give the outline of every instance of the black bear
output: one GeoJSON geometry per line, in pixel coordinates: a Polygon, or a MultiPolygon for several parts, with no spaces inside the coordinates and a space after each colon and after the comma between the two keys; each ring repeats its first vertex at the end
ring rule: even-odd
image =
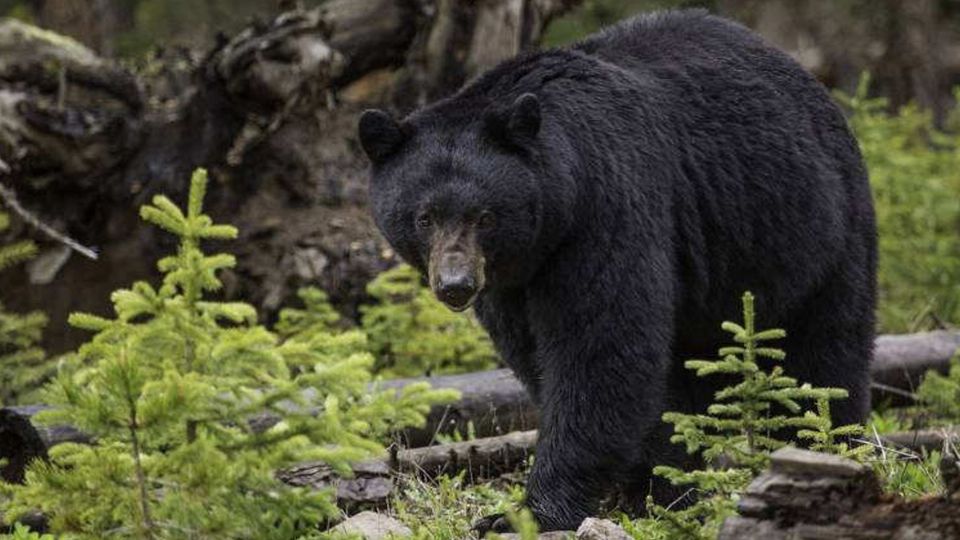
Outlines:
{"type": "MultiPolygon", "coordinates": [[[[874,332],[876,237],[870,189],[856,141],[825,89],[792,59],[740,25],[698,10],[642,15],[605,30],[570,47],[529,53],[494,67],[455,94],[397,121],[383,111],[365,111],[359,122],[359,138],[372,163],[371,204],[376,223],[401,257],[425,273],[436,295],[453,310],[473,306],[500,353],[538,402],[541,421],[535,462],[527,484],[527,503],[544,530],[576,528],[614,483],[640,494],[651,486],[651,465],[681,462],[683,451],[667,441],[670,429],[660,421],[664,410],[702,411],[716,388],[683,368],[683,359],[712,357],[729,339],[718,327],[721,320],[739,320],[741,291],[754,292],[761,326],[787,328],[785,370],[805,382],[848,389],[850,397],[833,408],[836,423],[862,422],[869,408],[868,375],[874,332]]],[[[482,524],[502,529],[503,519],[482,524]]]]}

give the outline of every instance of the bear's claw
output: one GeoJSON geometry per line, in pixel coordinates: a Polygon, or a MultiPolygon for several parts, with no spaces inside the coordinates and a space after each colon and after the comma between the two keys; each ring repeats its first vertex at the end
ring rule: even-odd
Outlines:
{"type": "Polygon", "coordinates": [[[470,530],[477,532],[480,538],[483,538],[488,532],[505,533],[514,531],[505,514],[501,513],[499,514],[493,514],[480,518],[475,522],[470,530]]]}

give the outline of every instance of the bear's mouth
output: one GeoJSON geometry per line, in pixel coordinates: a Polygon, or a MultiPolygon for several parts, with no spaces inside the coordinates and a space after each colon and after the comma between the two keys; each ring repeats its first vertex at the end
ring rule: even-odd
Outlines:
{"type": "Polygon", "coordinates": [[[455,301],[441,297],[437,293],[438,299],[451,310],[455,312],[462,312],[472,307],[478,294],[475,292],[463,301],[455,301]]]}

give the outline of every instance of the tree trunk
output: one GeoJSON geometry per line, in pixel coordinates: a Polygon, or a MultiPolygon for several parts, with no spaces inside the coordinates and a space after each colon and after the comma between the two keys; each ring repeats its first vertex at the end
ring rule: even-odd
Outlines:
{"type": "MultiPolygon", "coordinates": [[[[107,314],[112,290],[155,275],[152,261],[172,247],[167,239],[139,222],[135,208],[160,191],[182,199],[191,170],[201,165],[210,169],[214,182],[208,209],[214,218],[238,225],[241,239],[226,248],[238,254],[239,266],[225,278],[226,296],[250,299],[268,318],[303,285],[324,286],[335,305],[351,318],[369,280],[394,262],[392,252],[380,237],[366,210],[366,162],[355,136],[356,117],[364,107],[388,107],[399,113],[451,93],[485,68],[537,44],[546,22],[579,0],[484,0],[476,2],[441,0],[331,0],[312,10],[287,12],[266,23],[254,24],[219,44],[199,61],[183,51],[168,48],[149,75],[136,73],[101,58],[79,44],[14,21],[0,21],[0,159],[13,170],[0,180],[14,190],[23,204],[51,226],[100,251],[97,262],[63,253],[61,246],[46,240],[39,258],[27,269],[10,270],[3,277],[6,306],[18,311],[42,308],[51,318],[45,344],[54,352],[69,349],[87,336],[66,328],[65,319],[72,310],[107,314]]],[[[58,13],[67,13],[71,0],[48,0],[58,13]]]]}

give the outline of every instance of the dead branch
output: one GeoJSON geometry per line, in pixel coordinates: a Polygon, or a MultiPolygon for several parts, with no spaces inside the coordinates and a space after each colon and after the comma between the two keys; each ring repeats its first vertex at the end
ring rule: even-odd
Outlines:
{"type": "Polygon", "coordinates": [[[350,478],[341,477],[322,462],[306,463],[278,472],[277,476],[287,484],[322,489],[334,487],[337,493],[338,504],[349,511],[367,507],[382,507],[396,491],[398,474],[424,480],[434,479],[441,475],[453,475],[467,470],[467,482],[494,478],[504,473],[515,471],[524,466],[535,448],[537,431],[525,431],[499,436],[419,448],[394,450],[385,458],[365,461],[354,465],[354,476],[350,478]]]}

